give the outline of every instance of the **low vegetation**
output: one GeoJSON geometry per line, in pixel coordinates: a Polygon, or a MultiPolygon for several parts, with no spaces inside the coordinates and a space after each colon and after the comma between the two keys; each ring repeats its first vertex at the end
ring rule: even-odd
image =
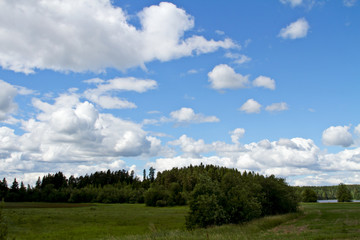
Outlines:
{"type": "Polygon", "coordinates": [[[185,229],[185,216],[189,210],[188,206],[156,208],[147,207],[143,204],[90,204],[48,203],[6,203],[3,212],[8,223],[8,239],[26,240],[39,239],[46,239],[50,240],[59,239],[129,240],[142,239],[251,239],[349,239],[359,239],[360,223],[358,217],[360,213],[360,203],[304,203],[300,205],[301,212],[259,218],[243,224],[231,224],[220,226],[213,226],[189,231],[185,229]]]}

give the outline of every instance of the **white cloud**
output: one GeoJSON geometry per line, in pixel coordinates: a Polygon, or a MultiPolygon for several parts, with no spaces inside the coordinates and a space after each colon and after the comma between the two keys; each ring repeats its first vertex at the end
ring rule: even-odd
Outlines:
{"type": "Polygon", "coordinates": [[[237,143],[239,142],[239,139],[243,137],[245,133],[245,129],[241,128],[238,128],[234,129],[234,130],[230,132],[231,136],[232,142],[236,144],[237,143]]]}
{"type": "Polygon", "coordinates": [[[208,73],[209,81],[211,83],[211,87],[218,90],[225,89],[231,89],[244,88],[248,86],[249,82],[248,78],[250,77],[248,76],[244,76],[235,72],[234,69],[229,66],[225,64],[222,64],[215,66],[213,70],[212,71],[208,73]]]}
{"type": "Polygon", "coordinates": [[[343,2],[344,6],[348,7],[352,7],[356,4],[357,0],[343,0],[343,2]]]}
{"type": "Polygon", "coordinates": [[[355,134],[359,135],[360,137],[360,124],[356,126],[354,130],[355,134]]]}
{"type": "Polygon", "coordinates": [[[270,112],[279,111],[283,111],[288,110],[288,106],[287,103],[283,102],[279,102],[281,103],[274,103],[266,107],[265,110],[270,112]]]}
{"type": "Polygon", "coordinates": [[[144,119],[142,123],[142,125],[158,125],[162,123],[174,122],[176,127],[177,126],[191,124],[206,123],[219,122],[220,120],[215,116],[206,116],[201,113],[195,113],[193,109],[184,107],[183,108],[170,112],[170,117],[167,117],[163,116],[158,119],[144,119]]]}
{"type": "Polygon", "coordinates": [[[180,109],[172,112],[171,111],[170,115],[173,121],[180,123],[196,123],[215,122],[219,122],[220,120],[215,116],[205,116],[202,114],[196,114],[193,109],[184,107],[180,109]]]}
{"type": "Polygon", "coordinates": [[[94,83],[97,84],[97,88],[89,89],[84,92],[84,97],[100,106],[105,109],[115,109],[134,108],[138,107],[134,103],[130,102],[125,99],[121,99],[117,97],[111,96],[111,93],[125,91],[134,91],[140,93],[157,88],[157,82],[153,80],[145,79],[138,79],[131,77],[127,78],[116,78],[109,80],[105,81],[100,79],[92,79],[83,81],[90,84],[94,83]]]}
{"type": "Polygon", "coordinates": [[[160,171],[176,167],[189,166],[187,165],[211,164],[244,170],[256,171],[266,175],[275,174],[279,176],[298,176],[317,173],[313,168],[318,164],[320,152],[318,148],[312,140],[299,138],[287,139],[281,139],[278,141],[271,142],[267,140],[263,140],[257,143],[252,143],[242,146],[234,142],[234,145],[228,145],[222,142],[214,142],[211,144],[207,144],[201,139],[195,140],[184,135],[171,143],[180,146],[184,155],[171,158],[160,158],[156,160],[155,168],[160,171]],[[210,156],[205,156],[201,154],[210,152],[215,150],[218,155],[210,156]]]}
{"type": "Polygon", "coordinates": [[[137,15],[140,20],[141,27],[137,28],[128,22],[129,17],[121,8],[113,6],[110,0],[102,0],[80,1],[65,0],[45,1],[31,0],[27,1],[0,1],[0,31],[4,33],[0,38],[0,65],[5,69],[9,69],[18,72],[32,73],[37,69],[49,69],[57,71],[102,71],[109,67],[124,70],[131,67],[143,66],[147,62],[155,60],[166,61],[196,54],[201,54],[215,51],[220,48],[229,48],[236,47],[232,40],[226,39],[222,41],[208,40],[201,36],[184,37],[185,32],[194,27],[194,19],[183,10],[171,3],[165,2],[145,8],[137,15]]]}
{"type": "Polygon", "coordinates": [[[251,61],[251,58],[245,55],[240,55],[239,58],[234,61],[234,63],[239,64],[241,64],[251,61]]]}
{"type": "Polygon", "coordinates": [[[8,119],[10,114],[12,113],[17,109],[17,105],[14,101],[14,99],[18,92],[16,88],[10,84],[4,81],[0,80],[0,121],[8,119]]]}
{"type": "Polygon", "coordinates": [[[211,145],[209,145],[205,144],[204,140],[201,139],[196,141],[194,139],[190,138],[185,135],[182,135],[179,139],[169,142],[170,145],[173,145],[180,146],[183,154],[183,156],[198,158],[199,158],[201,153],[207,152],[211,150],[211,145]]]}
{"type": "Polygon", "coordinates": [[[249,99],[238,109],[241,111],[243,111],[250,114],[251,113],[260,113],[261,109],[261,104],[260,104],[253,99],[249,99]]]}
{"type": "Polygon", "coordinates": [[[85,82],[92,83],[96,82],[100,83],[97,86],[97,91],[101,92],[116,91],[134,91],[140,93],[141,93],[157,88],[157,83],[155,80],[145,79],[138,79],[133,77],[130,77],[126,78],[116,78],[105,81],[100,79],[90,79],[85,82]]]}
{"type": "Polygon", "coordinates": [[[232,59],[234,59],[234,63],[239,64],[241,64],[251,61],[251,58],[245,55],[241,54],[234,54],[230,52],[229,52],[225,54],[225,57],[232,59]]]}
{"type": "Polygon", "coordinates": [[[253,81],[253,85],[256,87],[262,87],[267,88],[273,90],[275,90],[275,80],[265,76],[260,76],[258,77],[253,81]]]}
{"type": "Polygon", "coordinates": [[[103,108],[106,109],[126,109],[137,108],[136,104],[128,101],[124,99],[120,99],[116,97],[106,96],[98,96],[94,94],[86,94],[85,96],[91,101],[98,104],[99,105],[103,108]]]}
{"type": "Polygon", "coordinates": [[[288,4],[292,6],[290,7],[295,7],[301,5],[303,1],[301,0],[281,0],[279,1],[283,4],[288,4]]]}
{"type": "Polygon", "coordinates": [[[296,21],[290,24],[286,27],[281,29],[280,34],[279,32],[279,37],[281,37],[285,39],[292,39],[303,38],[307,36],[308,31],[310,27],[308,23],[305,18],[301,18],[296,21]]]}
{"type": "Polygon", "coordinates": [[[36,118],[22,121],[22,127],[25,133],[21,135],[15,135],[13,130],[3,128],[1,133],[4,144],[0,146],[0,152],[4,151],[13,154],[19,153],[24,160],[33,159],[37,161],[58,162],[77,162],[82,161],[87,162],[108,161],[112,161],[119,157],[139,156],[146,155],[150,153],[154,154],[152,147],[160,148],[154,139],[149,139],[146,132],[142,130],[140,125],[115,117],[110,114],[100,114],[90,102],[80,102],[77,95],[60,95],[52,105],[34,98],[33,105],[40,111],[36,118]],[[12,152],[7,150],[11,148],[12,152]]]}
{"type": "Polygon", "coordinates": [[[336,145],[345,147],[349,147],[353,143],[353,139],[351,133],[349,133],[350,126],[332,126],[327,129],[323,131],[322,138],[322,140],[323,144],[328,145],[336,145]]]}
{"type": "Polygon", "coordinates": [[[346,149],[345,150],[334,154],[328,154],[321,157],[320,165],[322,169],[330,171],[359,171],[360,169],[360,148],[355,148],[357,149],[350,149],[352,150],[346,149]]]}

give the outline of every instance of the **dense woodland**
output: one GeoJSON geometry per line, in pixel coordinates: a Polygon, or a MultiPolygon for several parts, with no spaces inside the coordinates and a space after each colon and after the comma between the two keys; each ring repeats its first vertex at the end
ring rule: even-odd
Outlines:
{"type": "MultiPolygon", "coordinates": [[[[338,199],[338,197],[339,187],[343,185],[341,183],[340,185],[332,186],[313,186],[299,187],[295,187],[298,195],[302,195],[302,192],[303,194],[305,190],[310,190],[316,193],[316,200],[321,200],[338,199]]],[[[360,200],[360,185],[345,185],[348,190],[350,195],[347,197],[351,199],[350,200],[354,199],[355,200],[360,200]]]]}
{"type": "Polygon", "coordinates": [[[191,166],[183,168],[175,168],[171,170],[160,172],[155,176],[155,169],[150,168],[148,175],[144,169],[143,179],[136,177],[133,171],[129,172],[125,170],[98,172],[88,175],[77,177],[72,176],[68,178],[61,172],[50,174],[38,179],[35,186],[26,186],[15,179],[9,187],[5,177],[0,183],[0,197],[6,201],[68,202],[129,203],[144,203],[148,206],[171,206],[188,204],[190,209],[186,222],[188,228],[199,227],[205,227],[211,225],[220,225],[226,223],[239,223],[259,217],[268,215],[286,213],[296,211],[300,199],[293,187],[288,186],[284,179],[273,176],[264,176],[250,172],[239,172],[238,170],[210,165],[205,166],[201,164],[200,166],[191,166]]]}

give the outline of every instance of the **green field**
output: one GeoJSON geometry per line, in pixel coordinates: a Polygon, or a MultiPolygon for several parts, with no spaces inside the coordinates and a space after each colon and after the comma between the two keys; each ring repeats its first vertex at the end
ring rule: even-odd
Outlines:
{"type": "Polygon", "coordinates": [[[6,203],[3,210],[9,229],[9,239],[35,239],[39,240],[44,239],[136,239],[360,239],[360,203],[326,203],[302,204],[300,213],[276,216],[259,219],[243,225],[229,225],[196,230],[189,232],[184,229],[185,217],[188,207],[178,207],[154,208],[139,204],[61,204],[39,203],[6,203]]]}

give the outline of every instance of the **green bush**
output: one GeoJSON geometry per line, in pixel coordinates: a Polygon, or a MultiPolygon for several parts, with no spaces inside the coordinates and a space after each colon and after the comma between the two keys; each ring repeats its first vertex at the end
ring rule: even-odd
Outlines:
{"type": "Polygon", "coordinates": [[[302,201],[305,202],[317,202],[317,195],[315,191],[309,188],[306,188],[302,193],[302,201]]]}
{"type": "Polygon", "coordinates": [[[340,184],[339,184],[337,192],[337,198],[338,202],[350,202],[352,198],[351,194],[349,190],[346,186],[346,185],[342,183],[340,184]]]}

